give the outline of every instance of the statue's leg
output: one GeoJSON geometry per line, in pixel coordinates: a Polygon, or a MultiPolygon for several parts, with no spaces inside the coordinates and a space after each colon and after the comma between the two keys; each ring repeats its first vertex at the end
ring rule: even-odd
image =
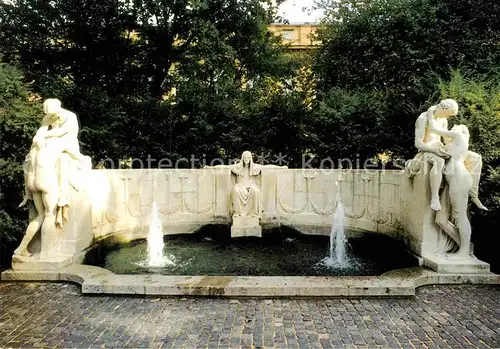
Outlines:
{"type": "Polygon", "coordinates": [[[232,207],[232,215],[235,216],[244,216],[246,211],[245,212],[245,207],[246,203],[244,201],[245,194],[244,190],[241,186],[237,185],[233,188],[232,193],[232,201],[231,199],[232,207]]]}
{"type": "Polygon", "coordinates": [[[23,171],[24,169],[26,183],[28,188],[34,188],[35,186],[35,177],[36,155],[36,151],[32,149],[28,154],[26,157],[25,162],[23,165],[23,171]]]}
{"type": "Polygon", "coordinates": [[[58,253],[54,250],[58,247],[57,240],[57,231],[55,223],[56,214],[58,198],[59,192],[56,190],[42,193],[42,197],[44,208],[44,219],[41,230],[41,248],[40,257],[41,259],[46,258],[53,256],[58,253]]]}
{"type": "Polygon", "coordinates": [[[405,165],[405,169],[404,170],[407,177],[411,179],[415,176],[415,174],[412,170],[413,166],[413,159],[406,161],[405,165]]]}
{"type": "Polygon", "coordinates": [[[23,164],[24,183],[24,187],[25,193],[23,201],[19,206],[20,207],[27,203],[28,200],[33,199],[32,192],[37,191],[35,184],[35,172],[36,156],[35,154],[36,152],[33,148],[27,155],[23,164]]]}
{"type": "Polygon", "coordinates": [[[69,205],[69,198],[70,192],[69,188],[70,164],[70,155],[63,153],[59,157],[58,165],[59,167],[58,175],[59,187],[59,195],[58,206],[62,206],[69,205]]]}
{"type": "Polygon", "coordinates": [[[450,217],[451,213],[450,206],[449,185],[446,185],[441,195],[441,210],[436,213],[436,217],[435,222],[459,247],[460,243],[460,237],[459,232],[457,228],[454,224],[450,222],[450,217]]]}
{"type": "Polygon", "coordinates": [[[260,217],[261,215],[261,209],[260,200],[261,194],[257,187],[251,186],[253,187],[250,187],[249,195],[248,212],[251,216],[256,217],[260,217]]]}
{"type": "Polygon", "coordinates": [[[482,166],[482,157],[477,153],[468,150],[466,156],[464,160],[464,164],[467,169],[467,171],[471,174],[472,178],[472,186],[469,192],[470,197],[472,202],[480,209],[487,210],[487,208],[483,205],[479,199],[479,183],[481,174],[482,166]]]}
{"type": "Polygon", "coordinates": [[[431,166],[431,169],[429,170],[429,174],[431,193],[431,209],[435,211],[441,210],[441,208],[439,196],[439,192],[442,181],[444,166],[445,168],[445,160],[437,156],[432,156],[428,158],[428,162],[431,166]]]}
{"type": "Polygon", "coordinates": [[[27,256],[27,257],[31,256],[27,249],[29,244],[42,225],[44,220],[44,209],[40,192],[36,192],[32,195],[37,214],[37,216],[29,223],[25,234],[18,248],[14,252],[15,255],[27,256]]]}
{"type": "Polygon", "coordinates": [[[471,228],[467,215],[468,190],[462,193],[458,192],[450,197],[451,200],[453,213],[452,214],[454,218],[457,225],[460,236],[460,241],[459,250],[450,258],[457,259],[466,259],[470,257],[470,250],[471,228]]]}

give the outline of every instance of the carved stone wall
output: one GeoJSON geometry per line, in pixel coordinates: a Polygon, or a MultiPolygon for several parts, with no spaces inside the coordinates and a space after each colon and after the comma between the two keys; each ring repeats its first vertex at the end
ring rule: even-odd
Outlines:
{"type": "MultiPolygon", "coordinates": [[[[413,229],[408,229],[409,215],[408,210],[413,188],[401,171],[358,170],[270,169],[264,169],[262,175],[262,192],[264,204],[263,226],[285,225],[294,227],[305,234],[329,234],[332,216],[340,197],[344,206],[348,228],[385,234],[406,240],[417,253],[424,236],[413,229]]],[[[153,200],[157,202],[165,234],[189,233],[206,224],[232,222],[229,213],[229,198],[232,185],[229,170],[216,169],[158,170],[93,170],[91,176],[91,195],[93,215],[93,230],[96,237],[117,233],[128,235],[131,239],[145,237],[150,218],[153,200]]]]}

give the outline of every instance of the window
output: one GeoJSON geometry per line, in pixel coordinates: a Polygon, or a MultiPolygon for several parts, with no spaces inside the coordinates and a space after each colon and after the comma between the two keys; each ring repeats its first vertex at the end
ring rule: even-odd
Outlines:
{"type": "Polygon", "coordinates": [[[293,40],[294,38],[294,30],[283,30],[282,29],[281,34],[283,38],[283,39],[288,40],[293,40]]]}

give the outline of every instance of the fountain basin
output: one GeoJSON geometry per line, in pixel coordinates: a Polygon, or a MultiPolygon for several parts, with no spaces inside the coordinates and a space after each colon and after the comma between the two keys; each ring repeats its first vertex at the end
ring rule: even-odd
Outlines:
{"type": "Polygon", "coordinates": [[[229,225],[210,225],[202,228],[197,233],[186,235],[165,235],[164,240],[165,245],[164,254],[176,262],[161,267],[147,266],[148,250],[146,240],[140,239],[125,243],[104,240],[87,253],[84,263],[105,268],[117,274],[152,274],[175,275],[240,276],[340,276],[344,275],[359,276],[377,276],[394,269],[418,266],[418,260],[406,250],[401,242],[382,235],[370,233],[351,232],[349,242],[351,248],[349,254],[350,266],[329,268],[320,263],[329,252],[329,236],[305,235],[286,227],[264,230],[262,238],[231,238],[229,225]]]}
{"type": "Polygon", "coordinates": [[[3,272],[0,276],[2,281],[62,281],[76,283],[82,285],[82,294],[110,294],[160,296],[238,296],[261,297],[366,297],[401,296],[406,297],[415,295],[416,288],[426,285],[437,284],[458,284],[467,283],[500,285],[500,276],[492,273],[476,274],[446,274],[438,273],[422,267],[395,270],[379,276],[333,276],[329,277],[299,276],[269,276],[265,277],[251,276],[183,276],[155,275],[119,275],[103,268],[87,265],[75,264],[58,271],[20,271],[10,270],[3,272]]]}

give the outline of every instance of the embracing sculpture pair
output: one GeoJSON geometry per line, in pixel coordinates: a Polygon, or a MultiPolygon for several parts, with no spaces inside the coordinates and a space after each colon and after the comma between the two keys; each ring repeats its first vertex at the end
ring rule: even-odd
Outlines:
{"type": "Polygon", "coordinates": [[[24,237],[19,247],[14,251],[14,256],[31,257],[28,246],[40,229],[42,242],[38,259],[56,257],[58,253],[57,249],[58,233],[67,219],[67,215],[71,200],[71,192],[79,189],[80,184],[79,171],[84,168],[88,170],[91,166],[91,158],[81,154],[78,139],[78,121],[75,114],[62,108],[59,99],[48,99],[42,104],[45,114],[40,127],[33,139],[32,145],[23,165],[25,184],[25,195],[21,207],[31,199],[36,212],[29,223],[24,237]]]}
{"type": "Polygon", "coordinates": [[[468,196],[479,209],[487,210],[478,197],[478,189],[482,165],[482,160],[480,155],[469,150],[469,131],[465,125],[456,125],[448,131],[448,118],[458,115],[458,104],[453,99],[444,99],[437,105],[431,107],[419,116],[415,124],[415,145],[420,152],[406,164],[406,171],[410,178],[419,173],[429,175],[431,195],[430,208],[436,212],[436,223],[451,240],[444,252],[455,252],[447,258],[454,259],[466,259],[470,257],[471,226],[467,216],[468,196]],[[440,196],[439,194],[442,182],[443,174],[446,180],[446,185],[440,196]]]}

